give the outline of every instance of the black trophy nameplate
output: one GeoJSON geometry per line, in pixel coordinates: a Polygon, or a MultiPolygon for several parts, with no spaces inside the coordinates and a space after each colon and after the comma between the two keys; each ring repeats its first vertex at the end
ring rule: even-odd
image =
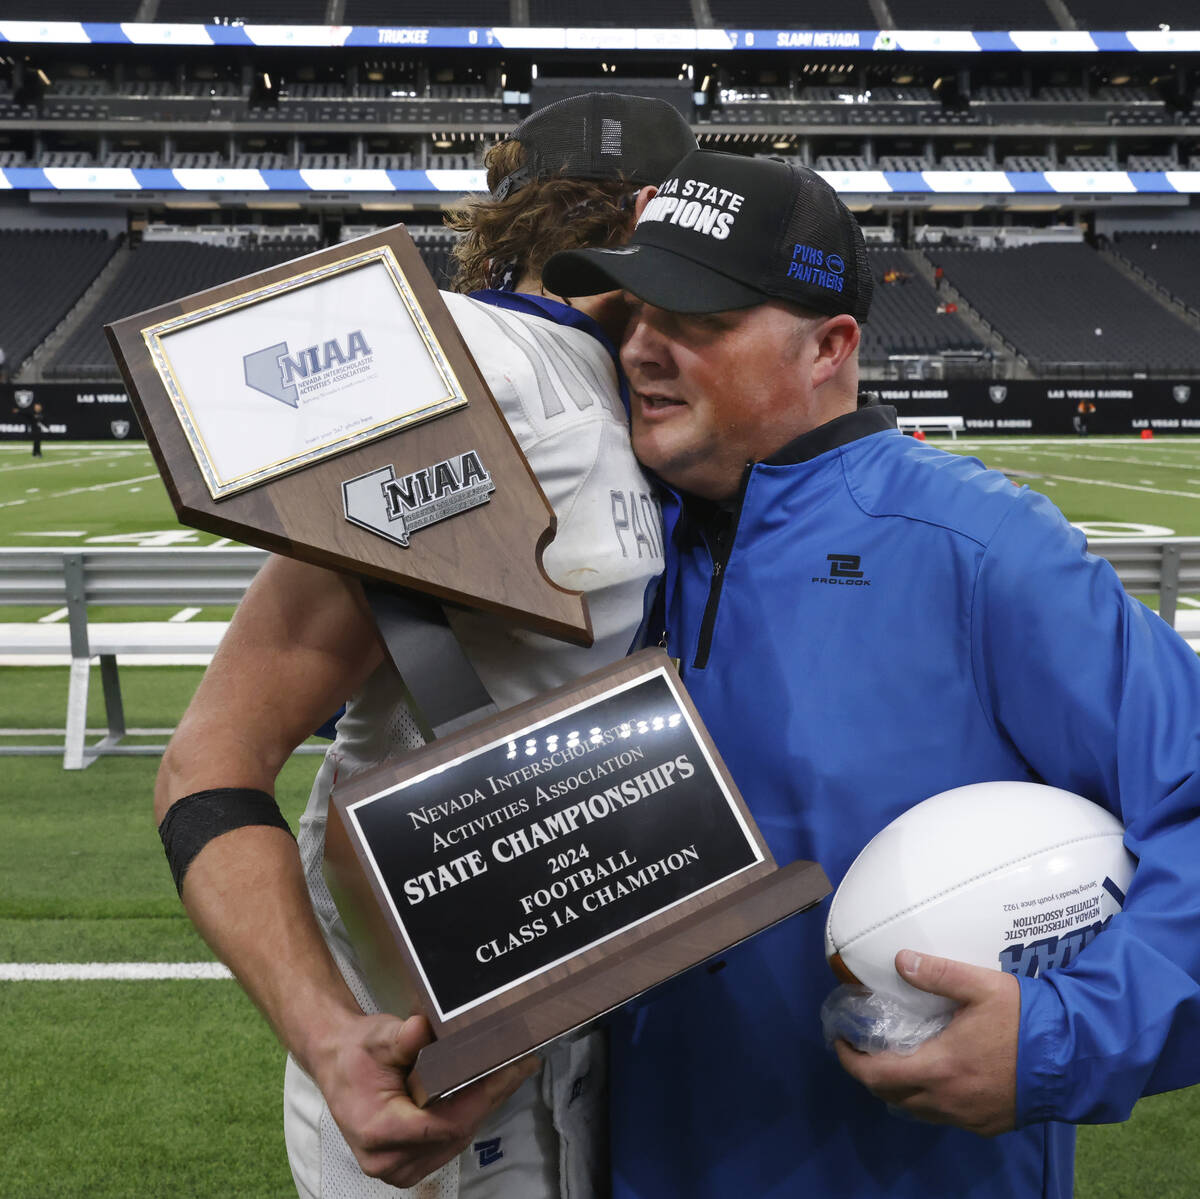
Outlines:
{"type": "Polygon", "coordinates": [[[463,1011],[764,860],[676,695],[661,671],[513,737],[501,739],[432,771],[352,805],[346,811],[369,852],[373,869],[442,1020],[463,1011]]]}

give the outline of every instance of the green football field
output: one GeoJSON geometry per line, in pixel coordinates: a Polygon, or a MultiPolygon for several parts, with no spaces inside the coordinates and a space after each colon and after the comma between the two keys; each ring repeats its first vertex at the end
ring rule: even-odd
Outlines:
{"type": "MultiPolygon", "coordinates": [[[[280,1089],[283,1057],[269,1030],[233,982],[226,979],[45,979],[47,963],[78,976],[78,964],[210,964],[213,958],[181,913],[153,826],[149,802],[157,762],[151,757],[107,757],[82,772],[64,773],[55,756],[0,759],[0,1046],[0,1199],[55,1197],[281,1197],[293,1194],[282,1142],[280,1089]]],[[[0,546],[206,545],[217,537],[179,528],[147,450],[141,443],[47,444],[44,460],[31,460],[27,443],[0,443],[0,546]]],[[[1200,536],[1200,438],[952,441],[938,438],[938,446],[974,455],[1047,495],[1092,535],[1200,536]]],[[[1080,1129],[1077,1193],[1083,1199],[1194,1199],[1200,1190],[1200,1089],[1144,1099],[1126,1124],[1080,1129]]],[[[65,668],[0,665],[0,728],[62,727],[67,682],[65,668]]],[[[122,682],[129,725],[165,726],[177,720],[200,675],[194,668],[144,666],[122,669],[122,682]]],[[[297,756],[284,771],[278,790],[281,805],[294,826],[305,802],[317,759],[297,756]]],[[[0,608],[0,620],[61,619],[55,611],[0,608]]],[[[99,677],[91,688],[90,726],[104,723],[99,677]]],[[[227,609],[173,614],[191,619],[227,619],[227,609]]],[[[164,620],[169,609],[136,614],[164,620]]]]}

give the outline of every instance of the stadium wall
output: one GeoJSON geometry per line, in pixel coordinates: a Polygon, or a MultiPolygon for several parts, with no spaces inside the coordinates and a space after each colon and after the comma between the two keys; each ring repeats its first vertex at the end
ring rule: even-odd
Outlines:
{"type": "MultiPolygon", "coordinates": [[[[885,403],[894,405],[902,417],[962,416],[967,436],[990,435],[1069,434],[1075,432],[1074,419],[1080,402],[1096,406],[1087,416],[1088,434],[1131,435],[1149,429],[1156,433],[1200,433],[1200,380],[1109,379],[1101,380],[1052,379],[1003,381],[964,380],[867,383],[885,403]]],[[[139,440],[144,439],[125,390],[118,384],[39,383],[23,385],[0,385],[0,442],[29,439],[28,411],[39,402],[50,438],[76,441],[139,440]]]]}
{"type": "Polygon", "coordinates": [[[1200,433],[1200,380],[1109,379],[1101,380],[1042,379],[998,382],[982,380],[868,384],[884,402],[895,405],[901,416],[963,416],[966,436],[991,435],[1068,434],[1075,432],[1074,420],[1080,403],[1095,405],[1095,411],[1087,413],[1088,434],[1138,434],[1147,428],[1156,433],[1200,433]]]}
{"type": "Polygon", "coordinates": [[[118,384],[87,384],[37,383],[21,385],[0,384],[0,441],[28,440],[30,436],[28,414],[36,402],[42,406],[41,419],[48,429],[47,440],[97,441],[104,440],[144,440],[126,391],[118,384]]]}

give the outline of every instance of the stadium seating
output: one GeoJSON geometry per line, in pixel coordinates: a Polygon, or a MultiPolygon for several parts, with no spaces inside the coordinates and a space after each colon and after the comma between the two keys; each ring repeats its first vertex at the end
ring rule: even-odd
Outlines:
{"type": "Polygon", "coordinates": [[[312,250],[311,244],[301,245],[282,243],[243,249],[207,246],[193,243],[147,241],[134,250],[129,261],[104,292],[89,320],[72,334],[54,356],[44,372],[47,379],[115,379],[119,377],[103,332],[103,325],[123,317],[279,263],[312,250]]]}
{"type": "Polygon", "coordinates": [[[1116,159],[1106,156],[1084,155],[1067,155],[1060,168],[1068,171],[1095,172],[1114,171],[1120,169],[1116,159]]]}
{"type": "Polygon", "coordinates": [[[440,288],[450,289],[456,269],[450,253],[459,235],[448,230],[433,228],[424,230],[410,226],[409,231],[420,254],[422,259],[440,288]]]}
{"type": "Polygon", "coordinates": [[[1135,172],[1167,171],[1179,169],[1179,164],[1170,155],[1139,155],[1131,154],[1126,161],[1126,169],[1135,172]]]}
{"type": "Polygon", "coordinates": [[[1113,247],[1114,252],[1173,297],[1178,303],[1200,314],[1200,233],[1128,233],[1119,235],[1113,247]]]}
{"type": "Polygon", "coordinates": [[[1041,244],[1002,249],[940,249],[928,252],[932,260],[944,268],[947,281],[1036,369],[1048,374],[1133,373],[1163,374],[1200,369],[1200,338],[1192,327],[1137,286],[1085,244],[1041,244]]]}
{"type": "Polygon", "coordinates": [[[815,170],[829,172],[850,172],[863,171],[872,169],[865,157],[848,155],[822,155],[818,157],[813,165],[815,170]]]}
{"type": "Polygon", "coordinates": [[[9,369],[14,372],[56,326],[101,271],[118,246],[117,239],[92,231],[51,231],[20,229],[0,231],[0,262],[4,262],[3,285],[0,289],[0,348],[4,349],[9,369]]]}
{"type": "Polygon", "coordinates": [[[607,0],[600,6],[589,0],[529,0],[530,22],[531,26],[685,28],[695,26],[690,0],[607,0]]]}
{"type": "Polygon", "coordinates": [[[880,365],[893,355],[922,355],[935,356],[947,351],[984,351],[988,348],[957,314],[937,312],[943,298],[919,271],[915,262],[902,250],[868,248],[868,257],[876,284],[869,321],[864,327],[860,359],[864,365],[880,365]],[[894,270],[899,276],[895,282],[885,282],[885,276],[894,270]]]}
{"type": "Polygon", "coordinates": [[[938,168],[943,171],[978,172],[993,170],[993,166],[985,156],[957,155],[948,155],[939,161],[938,168]]]}
{"type": "Polygon", "coordinates": [[[889,8],[898,29],[957,29],[1052,30],[1060,27],[1060,23],[1051,13],[1044,0],[973,0],[968,4],[948,4],[943,0],[889,0],[889,8]]]}
{"type": "Polygon", "coordinates": [[[1135,8],[1124,0],[1064,0],[1079,29],[1098,30],[1156,29],[1160,23],[1170,24],[1177,29],[1196,28],[1197,16],[1194,0],[1152,0],[1135,8]]]}
{"type": "Polygon", "coordinates": [[[709,0],[709,7],[715,25],[720,28],[787,29],[870,29],[879,27],[878,19],[873,13],[868,0],[807,0],[803,5],[791,0],[709,0]]]}
{"type": "Polygon", "coordinates": [[[159,0],[156,16],[158,22],[212,23],[216,17],[231,17],[249,23],[264,23],[290,25],[313,24],[324,24],[328,7],[327,0],[228,0],[224,3],[212,0],[159,0]]]}
{"type": "Polygon", "coordinates": [[[498,4],[493,0],[407,0],[401,5],[392,0],[347,0],[343,19],[345,24],[393,26],[458,25],[506,25],[510,23],[507,3],[498,4]]]}
{"type": "Polygon", "coordinates": [[[922,157],[895,155],[881,155],[874,166],[880,170],[894,172],[921,172],[933,169],[933,164],[928,160],[922,157]]]}
{"type": "Polygon", "coordinates": [[[5,20],[60,21],[81,21],[114,22],[131,21],[135,18],[140,0],[87,0],[86,5],[77,0],[4,0],[2,15],[5,20]]]}

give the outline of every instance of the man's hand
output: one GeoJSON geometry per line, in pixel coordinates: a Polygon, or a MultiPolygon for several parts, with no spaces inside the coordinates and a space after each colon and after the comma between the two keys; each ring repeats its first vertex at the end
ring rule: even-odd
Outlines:
{"type": "Polygon", "coordinates": [[[954,999],[962,1005],[946,1029],[908,1056],[888,1052],[874,1055],[859,1052],[840,1039],[834,1046],[843,1067],[877,1097],[913,1116],[929,1122],[953,1124],[988,1137],[1011,1130],[1015,1122],[1016,1072],[1021,990],[1014,975],[905,950],[896,955],[896,969],[903,979],[920,990],[954,999]]]}
{"type": "Polygon", "coordinates": [[[514,1063],[420,1110],[407,1090],[407,1078],[420,1049],[433,1040],[426,1018],[417,1015],[405,1021],[386,1015],[358,1017],[324,1058],[315,1079],[334,1117],[364,1172],[398,1187],[411,1187],[464,1150],[485,1118],[541,1067],[535,1056],[514,1063]]]}

